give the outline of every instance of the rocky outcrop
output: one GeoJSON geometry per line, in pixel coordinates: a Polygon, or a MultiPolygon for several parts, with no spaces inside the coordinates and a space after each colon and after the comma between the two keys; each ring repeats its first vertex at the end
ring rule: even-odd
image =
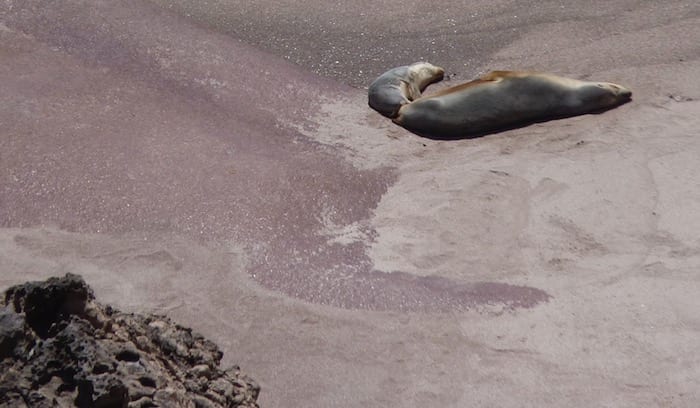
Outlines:
{"type": "Polygon", "coordinates": [[[96,302],[93,293],[80,276],[69,274],[61,278],[51,278],[44,282],[32,282],[12,287],[5,292],[4,306],[0,308],[0,407],[170,407],[206,408],[215,407],[257,407],[259,386],[236,367],[225,370],[219,368],[222,353],[215,344],[189,329],[178,325],[163,316],[124,313],[96,302]]]}

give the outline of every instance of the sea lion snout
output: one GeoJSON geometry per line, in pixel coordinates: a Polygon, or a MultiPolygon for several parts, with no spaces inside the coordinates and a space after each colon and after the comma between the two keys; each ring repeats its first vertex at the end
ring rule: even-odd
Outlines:
{"type": "Polygon", "coordinates": [[[618,91],[618,96],[619,96],[621,100],[627,101],[631,99],[632,95],[632,91],[622,86],[617,85],[618,91]]]}
{"type": "Polygon", "coordinates": [[[432,66],[432,67],[434,71],[434,77],[437,79],[443,79],[445,75],[445,70],[441,67],[436,66],[432,66]]]}
{"type": "Polygon", "coordinates": [[[597,84],[597,87],[603,90],[603,92],[598,98],[600,99],[602,107],[608,108],[620,105],[629,102],[632,96],[632,92],[627,88],[617,84],[604,82],[597,84]],[[608,102],[601,102],[606,101],[608,102]]]}
{"type": "Polygon", "coordinates": [[[616,96],[621,99],[631,99],[632,93],[629,89],[623,86],[617,84],[611,83],[599,83],[598,86],[602,88],[606,89],[613,93],[616,96]]]}
{"type": "Polygon", "coordinates": [[[440,68],[439,67],[439,71],[436,74],[436,80],[439,81],[443,80],[445,77],[445,73],[444,69],[440,68]]]}

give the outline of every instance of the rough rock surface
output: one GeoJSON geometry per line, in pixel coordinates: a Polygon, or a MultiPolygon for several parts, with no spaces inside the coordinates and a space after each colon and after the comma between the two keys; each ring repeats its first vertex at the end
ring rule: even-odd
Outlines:
{"type": "Polygon", "coordinates": [[[93,293],[80,276],[68,274],[61,278],[51,278],[43,282],[31,282],[12,287],[5,292],[4,306],[0,310],[0,407],[53,407],[60,406],[97,407],[257,407],[259,386],[236,367],[225,370],[218,368],[223,354],[214,343],[162,316],[123,313],[96,302],[93,293]]]}

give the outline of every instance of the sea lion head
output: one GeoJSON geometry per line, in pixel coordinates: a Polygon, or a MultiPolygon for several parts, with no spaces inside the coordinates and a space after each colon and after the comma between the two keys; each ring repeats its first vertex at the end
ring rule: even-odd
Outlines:
{"type": "Polygon", "coordinates": [[[444,76],[444,70],[427,62],[417,62],[410,65],[397,67],[390,70],[384,73],[372,82],[368,88],[369,106],[381,114],[391,119],[396,116],[400,107],[413,101],[421,97],[424,89],[429,85],[435,82],[442,80],[444,76]]]}
{"type": "Polygon", "coordinates": [[[580,106],[589,107],[589,110],[595,111],[597,110],[602,111],[607,110],[628,102],[631,100],[632,92],[623,86],[617,84],[604,82],[595,82],[593,83],[588,83],[580,87],[575,94],[577,99],[576,103],[580,106]]]}
{"type": "Polygon", "coordinates": [[[421,97],[424,90],[431,84],[441,81],[444,77],[445,72],[443,68],[431,64],[426,62],[417,62],[408,66],[406,81],[411,89],[409,95],[406,95],[408,99],[412,101],[421,97]]]}

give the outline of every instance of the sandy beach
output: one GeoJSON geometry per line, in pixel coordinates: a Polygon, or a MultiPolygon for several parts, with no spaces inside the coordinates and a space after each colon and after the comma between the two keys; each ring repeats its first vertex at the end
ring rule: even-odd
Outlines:
{"type": "Polygon", "coordinates": [[[64,1],[8,0],[0,5],[0,288],[70,272],[81,274],[103,302],[127,311],[163,313],[220,344],[226,364],[237,364],[261,384],[261,407],[697,407],[700,403],[700,297],[700,42],[700,6],[694,1],[548,1],[535,4],[495,1],[426,3],[415,0],[370,2],[177,0],[64,1]],[[542,123],[470,140],[438,141],[421,138],[398,127],[367,107],[366,85],[386,69],[424,59],[445,68],[449,78],[428,91],[459,83],[496,69],[537,70],[580,79],[615,82],[633,90],[633,102],[604,113],[542,123]]]}

